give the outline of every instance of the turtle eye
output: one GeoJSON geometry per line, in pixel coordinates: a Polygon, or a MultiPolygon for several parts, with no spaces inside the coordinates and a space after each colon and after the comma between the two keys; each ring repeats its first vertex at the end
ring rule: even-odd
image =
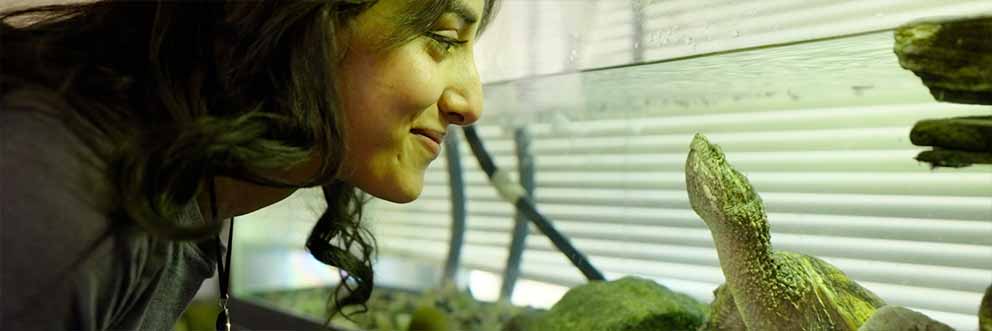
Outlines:
{"type": "Polygon", "coordinates": [[[714,155],[713,156],[717,163],[721,165],[725,164],[726,162],[725,155],[722,153],[718,147],[714,147],[713,151],[712,151],[714,155]]]}

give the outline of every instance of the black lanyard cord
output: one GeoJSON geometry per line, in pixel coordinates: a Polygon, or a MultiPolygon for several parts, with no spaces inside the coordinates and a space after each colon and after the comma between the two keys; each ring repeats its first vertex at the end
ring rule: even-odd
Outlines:
{"type": "MultiPolygon", "coordinates": [[[[218,255],[217,262],[219,289],[219,300],[220,310],[216,322],[216,329],[219,331],[231,331],[231,326],[228,308],[230,271],[231,252],[233,247],[233,227],[234,223],[232,217],[229,230],[226,252],[223,263],[218,255]]],[[[210,194],[211,213],[212,221],[218,221],[218,215],[214,177],[211,177],[208,183],[210,194]]],[[[216,242],[216,251],[220,253],[222,246],[219,233],[216,242]]]]}

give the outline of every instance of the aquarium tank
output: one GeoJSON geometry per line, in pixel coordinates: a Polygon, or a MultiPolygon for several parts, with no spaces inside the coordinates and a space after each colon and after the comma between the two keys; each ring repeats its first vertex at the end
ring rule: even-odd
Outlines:
{"type": "MultiPolygon", "coordinates": [[[[406,205],[371,199],[364,215],[378,242],[375,288],[368,312],[350,321],[335,318],[331,325],[342,330],[705,330],[719,327],[786,328],[785,322],[831,324],[830,330],[870,330],[865,321],[885,312],[907,323],[932,323],[935,330],[979,331],[979,307],[992,281],[992,165],[981,160],[992,152],[992,101],[992,73],[991,23],[973,24],[952,42],[913,44],[896,53],[898,29],[912,22],[992,17],[992,2],[981,0],[502,0],[501,10],[474,50],[485,91],[485,115],[470,131],[452,127],[442,155],[429,168],[422,197],[406,205]],[[978,133],[962,138],[980,147],[965,152],[974,162],[926,163],[921,153],[955,150],[910,138],[915,126],[931,119],[962,118],[978,133]],[[932,49],[945,58],[972,51],[956,64],[964,86],[978,97],[955,100],[953,91],[932,90],[905,54],[932,49]],[[491,180],[473,147],[483,147],[498,171],[491,180]],[[770,281],[768,290],[744,280],[770,281]]],[[[324,204],[319,190],[301,190],[284,202],[236,219],[232,288],[238,300],[319,325],[325,323],[328,293],[338,283],[338,272],[314,260],[303,245],[324,204]]],[[[940,23],[905,33],[906,38],[937,37],[940,23]]]]}

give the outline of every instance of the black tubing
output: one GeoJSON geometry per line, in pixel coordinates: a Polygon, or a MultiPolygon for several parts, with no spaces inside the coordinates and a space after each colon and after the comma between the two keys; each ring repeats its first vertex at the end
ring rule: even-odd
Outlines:
{"type": "MultiPolygon", "coordinates": [[[[520,272],[520,266],[528,232],[528,217],[518,211],[514,216],[514,224],[511,241],[506,264],[504,268],[502,285],[500,291],[500,298],[511,298],[520,272]]],[[[530,136],[525,129],[519,128],[514,131],[519,180],[528,197],[532,199],[535,184],[534,177],[535,171],[533,157],[530,151],[530,136]]]]}
{"type": "MultiPolygon", "coordinates": [[[[548,237],[558,250],[562,252],[583,275],[590,281],[602,281],[606,279],[601,272],[593,266],[585,256],[571,244],[568,238],[555,228],[550,220],[543,216],[536,208],[532,200],[525,196],[520,196],[514,204],[518,212],[528,217],[543,234],[548,237]]],[[[498,169],[477,134],[473,126],[468,126],[463,129],[471,149],[487,176],[492,179],[498,169]]]]}
{"type": "Polygon", "coordinates": [[[449,185],[452,207],[451,239],[449,245],[449,250],[444,269],[442,282],[446,284],[450,282],[454,283],[460,263],[461,253],[464,241],[466,225],[466,201],[457,133],[457,131],[450,131],[444,142],[446,151],[447,165],[449,177],[449,185]]]}

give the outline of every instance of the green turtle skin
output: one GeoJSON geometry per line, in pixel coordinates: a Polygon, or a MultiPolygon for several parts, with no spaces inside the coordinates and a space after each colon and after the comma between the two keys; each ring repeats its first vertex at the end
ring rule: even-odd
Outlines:
{"type": "MultiPolygon", "coordinates": [[[[832,301],[839,306],[840,311],[854,314],[828,315],[820,314],[809,323],[824,324],[835,324],[830,321],[845,320],[854,320],[854,324],[859,326],[872,315],[875,309],[882,307],[886,304],[873,293],[851,280],[841,271],[832,265],[818,258],[812,256],[785,251],[773,251],[773,260],[802,265],[805,269],[812,270],[812,275],[822,282],[825,289],[831,289],[827,297],[840,299],[832,301]]],[[[748,331],[738,310],[729,287],[726,283],[714,290],[714,300],[711,306],[711,314],[706,323],[699,331],[748,331]]],[[[839,330],[836,328],[809,328],[813,330],[839,330]]]]}
{"type": "Polygon", "coordinates": [[[979,308],[979,331],[992,331],[992,284],[986,290],[979,308]]]}
{"type": "MultiPolygon", "coordinates": [[[[691,206],[707,225],[712,233],[728,291],[747,330],[773,331],[814,330],[833,331],[854,331],[880,307],[885,305],[884,301],[846,276],[843,272],[823,260],[810,256],[784,251],[773,251],[770,242],[770,230],[762,201],[745,176],[731,166],[718,146],[711,144],[702,134],[696,134],[690,146],[690,152],[685,165],[687,187],[691,206]]],[[[731,314],[714,309],[714,314],[729,321],[731,314]]],[[[719,303],[727,298],[716,298],[719,303]]]]}
{"type": "Polygon", "coordinates": [[[727,284],[723,284],[713,291],[714,299],[710,306],[711,308],[710,314],[704,325],[699,328],[698,331],[748,331],[738,311],[732,295],[727,284]]]}

